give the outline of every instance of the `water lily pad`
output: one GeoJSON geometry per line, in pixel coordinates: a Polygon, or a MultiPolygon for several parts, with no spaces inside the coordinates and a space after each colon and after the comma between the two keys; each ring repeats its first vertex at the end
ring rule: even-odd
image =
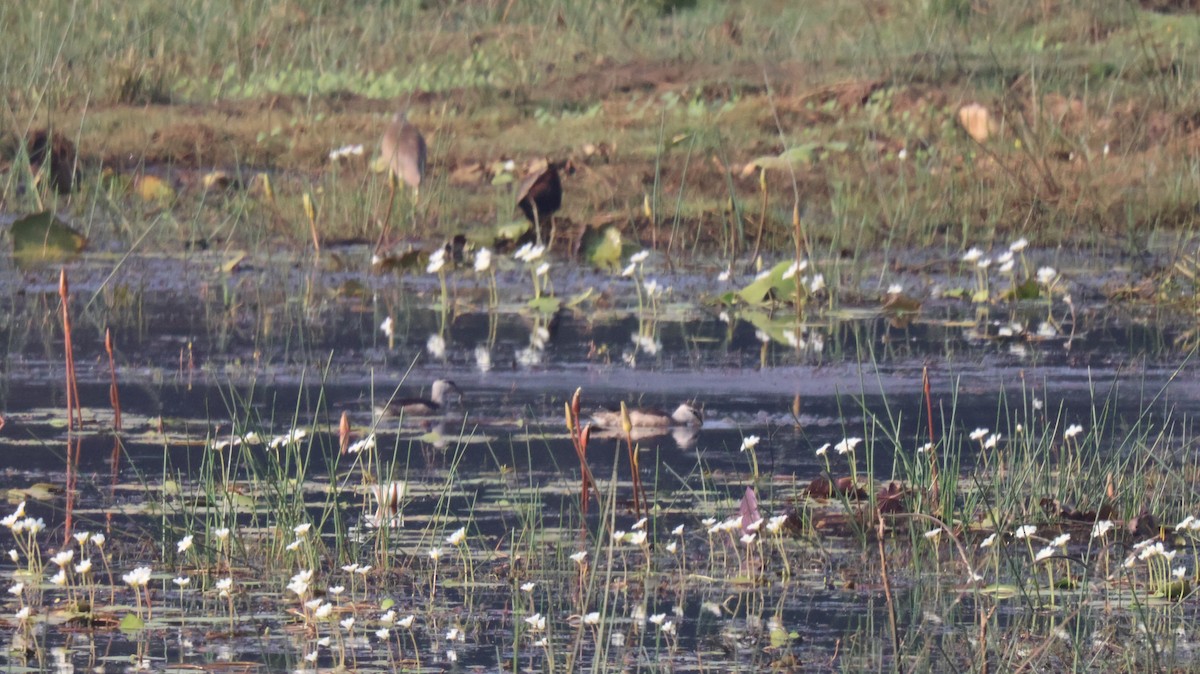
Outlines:
{"type": "Polygon", "coordinates": [[[603,269],[615,269],[619,267],[627,249],[635,249],[636,245],[625,241],[620,229],[615,224],[609,224],[598,227],[588,226],[584,231],[581,238],[579,248],[580,257],[594,266],[603,269]]]}
{"type": "Polygon", "coordinates": [[[737,296],[747,304],[758,305],[764,304],[776,299],[793,297],[796,290],[796,283],[795,274],[785,279],[784,276],[793,263],[789,260],[779,263],[766,273],[762,275],[737,292],[737,296]]]}
{"type": "Polygon", "coordinates": [[[528,304],[529,307],[537,311],[548,315],[556,313],[561,305],[561,301],[558,297],[545,296],[539,298],[531,299],[528,304]]]}
{"type": "Polygon", "coordinates": [[[87,243],[87,239],[49,211],[28,216],[14,222],[11,228],[14,255],[21,262],[45,262],[69,259],[83,250],[87,243]]]}
{"type": "Polygon", "coordinates": [[[125,633],[141,631],[145,626],[145,621],[140,617],[134,614],[126,614],[124,618],[120,621],[119,629],[125,633]]]}

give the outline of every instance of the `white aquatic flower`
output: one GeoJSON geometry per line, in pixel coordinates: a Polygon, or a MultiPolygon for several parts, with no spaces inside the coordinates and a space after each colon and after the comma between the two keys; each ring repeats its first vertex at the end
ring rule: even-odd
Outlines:
{"type": "Polygon", "coordinates": [[[680,524],[674,528],[671,532],[672,535],[677,536],[682,536],[684,532],[684,525],[680,524]]]}
{"type": "Polygon", "coordinates": [[[333,613],[333,605],[330,603],[322,602],[314,612],[314,618],[318,620],[325,620],[333,613]]]}
{"type": "Polygon", "coordinates": [[[994,449],[997,445],[1002,436],[998,433],[993,433],[987,438],[983,444],[984,449],[994,449]]]}
{"type": "Polygon", "coordinates": [[[756,329],[755,334],[757,340],[765,344],[770,342],[771,338],[769,334],[765,331],[761,329],[756,329]]]}
{"type": "Polygon", "coordinates": [[[426,345],[426,349],[430,356],[436,359],[444,359],[446,352],[446,343],[444,338],[438,334],[431,334],[427,340],[426,345]]]}
{"type": "Polygon", "coordinates": [[[124,582],[134,588],[144,586],[149,582],[152,572],[151,567],[147,566],[138,567],[122,576],[124,582]]]}
{"type": "Polygon", "coordinates": [[[22,623],[27,621],[31,614],[31,608],[27,605],[24,606],[14,614],[14,619],[17,621],[22,623]]]}
{"type": "Polygon", "coordinates": [[[1013,253],[1017,253],[1023,251],[1028,246],[1029,242],[1025,237],[1022,237],[1011,243],[1009,247],[1009,251],[1013,253]]]}
{"type": "Polygon", "coordinates": [[[765,520],[760,517],[759,518],[748,524],[744,526],[744,530],[753,532],[758,531],[761,527],[765,520]]]}
{"type": "Polygon", "coordinates": [[[191,548],[193,543],[193,535],[190,534],[185,536],[177,542],[177,553],[182,554],[191,548]]]}
{"type": "Polygon", "coordinates": [[[92,569],[92,561],[89,559],[85,559],[75,566],[75,570],[77,574],[85,575],[89,573],[92,569]]]}
{"type": "Polygon", "coordinates": [[[398,625],[403,628],[407,629],[411,628],[415,620],[415,615],[411,614],[398,621],[398,625]]]}
{"type": "Polygon", "coordinates": [[[754,543],[758,535],[754,533],[748,533],[743,535],[740,539],[742,543],[748,546],[754,543]]]}
{"type": "Polygon", "coordinates": [[[629,533],[626,538],[629,543],[636,546],[640,546],[644,544],[647,539],[647,532],[643,530],[629,533]]]}
{"type": "Polygon", "coordinates": [[[1009,250],[1002,253],[995,258],[995,262],[1002,265],[1014,261],[1014,256],[1013,251],[1009,250]]]}
{"type": "Polygon", "coordinates": [[[655,279],[647,279],[643,285],[648,295],[655,296],[659,294],[660,288],[658,281],[655,279]]]}
{"type": "Polygon", "coordinates": [[[324,603],[323,599],[319,598],[315,598],[304,603],[305,608],[311,611],[315,611],[324,603]]]}
{"type": "Polygon", "coordinates": [[[218,541],[223,541],[227,540],[230,534],[230,529],[222,527],[213,531],[213,535],[217,538],[218,541]]]}
{"type": "Polygon", "coordinates": [[[348,454],[355,454],[364,451],[372,451],[376,449],[377,445],[377,439],[375,434],[370,434],[370,435],[352,444],[347,449],[348,454]]]}
{"type": "Polygon", "coordinates": [[[452,649],[448,649],[446,652],[447,661],[453,664],[457,662],[457,655],[456,651],[452,649]]]}
{"type": "Polygon", "coordinates": [[[78,532],[72,535],[74,539],[75,539],[79,546],[84,546],[87,542],[91,534],[88,532],[78,532]]]}
{"type": "Polygon", "coordinates": [[[1019,527],[1014,531],[1013,535],[1015,539],[1024,539],[1035,534],[1038,528],[1034,525],[1024,525],[1019,527]]]}
{"type": "Polygon", "coordinates": [[[1071,424],[1064,432],[1064,440],[1070,439],[1079,434],[1083,432],[1083,426],[1076,424],[1071,424]]]}
{"type": "Polygon", "coordinates": [[[1063,533],[1058,536],[1051,541],[1050,544],[1051,547],[1060,547],[1065,546],[1071,537],[1071,533],[1063,533]]]}
{"type": "Polygon", "coordinates": [[[329,594],[335,596],[342,594],[345,590],[344,586],[339,585],[337,586],[328,587],[327,592],[329,594]]]}
{"type": "Polygon", "coordinates": [[[1175,525],[1174,531],[1178,532],[1184,529],[1190,529],[1192,525],[1195,520],[1194,516],[1188,514],[1185,518],[1175,525]]]}
{"type": "Polygon", "coordinates": [[[1101,538],[1107,534],[1115,525],[1111,520],[1102,520],[1095,523],[1092,530],[1092,538],[1101,538]]]}
{"type": "Polygon", "coordinates": [[[988,269],[992,265],[992,261],[989,257],[984,257],[977,261],[976,265],[977,269],[984,270],[988,269]]]}
{"type": "Polygon", "coordinates": [[[849,438],[845,438],[834,446],[835,451],[840,454],[853,453],[857,445],[861,443],[863,439],[856,437],[849,438]]]}
{"type": "Polygon", "coordinates": [[[583,564],[586,559],[587,555],[587,551],[580,551],[569,556],[571,560],[578,564],[583,564]]]}
{"type": "Polygon", "coordinates": [[[278,449],[285,446],[297,443],[307,437],[308,433],[306,429],[292,429],[289,433],[273,437],[269,444],[270,449],[278,449]]]}
{"type": "Polygon", "coordinates": [[[389,626],[394,624],[396,619],[397,614],[394,609],[388,611],[380,616],[379,620],[381,624],[389,626]]]}
{"type": "Polygon", "coordinates": [[[1057,272],[1053,267],[1045,266],[1040,268],[1039,268],[1036,274],[1038,283],[1045,285],[1050,285],[1057,277],[1057,272]]]}
{"type": "Polygon", "coordinates": [[[744,438],[741,445],[740,451],[744,452],[755,448],[759,444],[760,440],[759,436],[755,435],[751,435],[744,438]]]}
{"type": "Polygon", "coordinates": [[[660,627],[661,631],[665,634],[674,635],[676,631],[676,626],[674,621],[668,620],[663,623],[660,627]]]}
{"type": "Polygon", "coordinates": [[[1187,572],[1186,568],[1182,566],[1173,569],[1172,574],[1176,579],[1180,580],[1184,579],[1187,572]]]}
{"type": "Polygon", "coordinates": [[[294,534],[298,536],[302,536],[306,534],[311,528],[312,524],[308,522],[302,523],[293,527],[294,534]]]}
{"type": "Polygon", "coordinates": [[[1010,259],[1000,264],[999,271],[1004,274],[1008,274],[1012,272],[1014,268],[1015,264],[1014,260],[1010,259]]]}
{"type": "Polygon", "coordinates": [[[600,620],[600,612],[591,612],[586,614],[583,618],[583,623],[586,625],[594,626],[599,624],[600,620]]]}
{"type": "Polygon", "coordinates": [[[794,261],[790,266],[786,269],[781,278],[785,280],[793,278],[798,272],[802,270],[800,263],[794,261]]]}
{"type": "Polygon", "coordinates": [[[636,270],[636,265],[633,263],[631,263],[623,269],[621,273],[622,277],[632,277],[636,270]]]}
{"type": "Polygon", "coordinates": [[[50,578],[49,582],[53,585],[60,587],[66,585],[66,573],[65,569],[60,568],[56,574],[50,578]]]}
{"type": "Polygon", "coordinates": [[[767,522],[766,529],[769,533],[778,534],[781,530],[788,517],[787,515],[778,515],[770,518],[767,522]]]}
{"type": "Polygon", "coordinates": [[[993,546],[997,538],[997,534],[994,532],[988,536],[980,542],[979,547],[983,549],[993,546]]]}
{"type": "Polygon", "coordinates": [[[355,619],[352,615],[343,620],[339,623],[343,629],[348,631],[352,628],[355,623],[355,619]]]}
{"type": "Polygon", "coordinates": [[[173,579],[173,583],[178,587],[183,588],[189,585],[191,581],[190,577],[179,576],[173,579]]]}
{"type": "Polygon", "coordinates": [[[643,530],[648,522],[648,517],[643,517],[640,519],[631,526],[631,530],[643,530]]]}
{"type": "Polygon", "coordinates": [[[673,540],[665,546],[668,553],[673,554],[677,552],[678,548],[678,542],[673,540]]]}
{"type": "Polygon", "coordinates": [[[917,453],[921,454],[929,452],[933,450],[935,446],[933,442],[927,442],[917,449],[917,453]]]}
{"type": "Polygon", "coordinates": [[[223,598],[228,597],[232,589],[233,584],[233,580],[230,576],[225,578],[221,579],[216,583],[215,588],[218,590],[219,596],[223,598]]]}
{"type": "Polygon", "coordinates": [[[828,449],[832,446],[827,442],[816,450],[815,451],[815,456],[826,456],[828,449]]]}
{"type": "Polygon", "coordinates": [[[611,536],[612,541],[614,544],[618,544],[622,542],[626,536],[626,532],[622,530],[617,530],[612,533],[611,536]]]}
{"type": "Polygon", "coordinates": [[[1056,554],[1057,552],[1056,548],[1052,545],[1048,545],[1037,552],[1034,559],[1035,563],[1042,561],[1056,554]]]}
{"type": "Polygon", "coordinates": [[[466,537],[466,531],[464,526],[455,531],[445,539],[447,543],[452,546],[457,546],[464,542],[466,537]]]}
{"type": "Polygon", "coordinates": [[[939,527],[927,531],[923,534],[924,538],[932,540],[937,538],[942,534],[942,529],[939,527]]]}
{"type": "Polygon", "coordinates": [[[526,243],[514,253],[515,259],[528,263],[531,263],[541,257],[545,251],[545,245],[536,245],[532,243],[526,243]]]}
{"type": "Polygon", "coordinates": [[[646,261],[650,255],[650,251],[644,249],[630,256],[630,262],[636,264],[640,264],[646,261]]]}
{"type": "Polygon", "coordinates": [[[970,440],[977,441],[982,439],[986,437],[989,433],[989,429],[983,428],[976,428],[969,436],[970,440]]]}
{"type": "Polygon", "coordinates": [[[440,273],[444,267],[446,261],[444,248],[439,248],[430,255],[428,264],[426,269],[427,273],[433,274],[440,273]]]}
{"type": "Polygon", "coordinates": [[[8,593],[19,597],[23,592],[25,588],[25,583],[21,582],[17,582],[8,588],[8,593]]]}
{"type": "Polygon", "coordinates": [[[550,268],[550,264],[548,262],[544,262],[538,266],[535,272],[537,276],[545,276],[548,272],[550,268]]]}
{"type": "Polygon", "coordinates": [[[443,549],[439,547],[435,547],[428,551],[428,555],[431,559],[435,560],[439,560],[443,553],[443,549]]]}
{"type": "Polygon", "coordinates": [[[823,290],[826,286],[823,274],[818,274],[814,275],[809,284],[809,293],[815,294],[823,290]]]}
{"type": "Polygon", "coordinates": [[[74,549],[66,549],[68,550],[63,550],[53,556],[51,560],[53,563],[61,568],[71,563],[74,557],[74,549]]]}
{"type": "Polygon", "coordinates": [[[886,294],[891,295],[897,295],[903,293],[903,286],[898,283],[894,283],[888,286],[886,294]]]}
{"type": "Polygon", "coordinates": [[[381,640],[385,640],[389,639],[390,631],[386,628],[381,628],[375,631],[375,636],[381,640]]]}
{"type": "Polygon", "coordinates": [[[492,260],[492,252],[487,248],[481,248],[475,253],[474,264],[474,270],[477,272],[484,272],[491,268],[492,260]]]}
{"type": "Polygon", "coordinates": [[[379,329],[390,339],[394,337],[394,322],[391,316],[387,316],[382,322],[379,329]]]}
{"type": "Polygon", "coordinates": [[[731,267],[727,267],[727,268],[718,274],[717,280],[722,283],[730,280],[732,273],[731,267]]]}
{"type": "Polygon", "coordinates": [[[546,623],[546,619],[539,613],[535,613],[529,616],[524,619],[525,622],[530,625],[532,631],[541,631],[545,629],[546,623]]]}
{"type": "Polygon", "coordinates": [[[490,352],[486,345],[480,344],[475,347],[474,352],[474,356],[477,368],[482,372],[489,372],[492,368],[492,361],[490,352]]]}
{"type": "Polygon", "coordinates": [[[976,247],[972,247],[962,256],[962,262],[973,263],[979,260],[983,255],[983,251],[976,247]]]}

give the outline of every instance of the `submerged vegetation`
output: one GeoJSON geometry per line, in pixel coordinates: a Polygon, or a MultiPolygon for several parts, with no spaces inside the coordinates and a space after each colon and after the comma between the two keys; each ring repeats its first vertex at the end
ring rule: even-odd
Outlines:
{"type": "Polygon", "coordinates": [[[4,659],[12,669],[234,667],[249,670],[642,670],[1194,670],[1200,528],[1191,359],[1197,327],[1197,16],[1188,3],[753,2],[392,2],[108,3],[51,0],[3,5],[6,133],[0,140],[0,190],[13,262],[1,266],[0,450],[6,452],[4,544],[4,659]],[[408,155],[388,157],[378,143],[393,118],[408,155]]]}

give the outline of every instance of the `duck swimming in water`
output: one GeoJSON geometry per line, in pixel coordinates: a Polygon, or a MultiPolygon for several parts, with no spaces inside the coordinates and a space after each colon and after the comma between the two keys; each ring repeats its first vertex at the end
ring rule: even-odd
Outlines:
{"type": "MultiPolygon", "coordinates": [[[[703,425],[703,416],[698,409],[687,403],[681,403],[672,413],[668,414],[658,409],[650,408],[629,409],[628,413],[630,422],[634,429],[665,429],[671,427],[690,427],[697,428],[703,425]]],[[[621,411],[603,410],[592,414],[592,420],[598,426],[609,429],[621,429],[621,411]]]]}
{"type": "Polygon", "coordinates": [[[461,402],[463,394],[453,381],[439,379],[432,383],[430,398],[413,397],[409,398],[396,398],[389,403],[383,413],[392,416],[433,416],[446,411],[448,394],[456,394],[461,402]]]}

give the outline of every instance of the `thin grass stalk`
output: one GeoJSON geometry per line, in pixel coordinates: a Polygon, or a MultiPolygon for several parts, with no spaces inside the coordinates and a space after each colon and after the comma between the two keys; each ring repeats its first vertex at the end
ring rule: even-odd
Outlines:
{"type": "Polygon", "coordinates": [[[76,376],[69,306],[69,285],[66,269],[61,268],[59,291],[62,308],[66,378],[66,388],[68,427],[66,481],[66,510],[64,524],[64,542],[70,545],[73,523],[73,511],[75,499],[76,467],[82,439],[77,433],[82,430],[82,417],[76,376]]]}

